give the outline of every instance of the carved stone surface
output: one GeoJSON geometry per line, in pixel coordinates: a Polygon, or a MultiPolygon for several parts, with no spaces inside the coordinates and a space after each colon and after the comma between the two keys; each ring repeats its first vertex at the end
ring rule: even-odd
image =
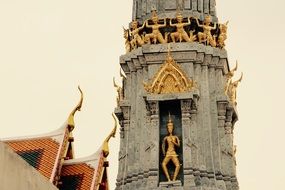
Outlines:
{"type": "Polygon", "coordinates": [[[216,13],[216,5],[215,0],[133,0],[134,4],[133,5],[133,19],[142,20],[149,18],[150,18],[152,9],[153,10],[157,10],[159,15],[162,17],[175,17],[176,11],[178,9],[182,11],[183,15],[189,15],[201,18],[204,18],[205,15],[209,15],[213,16],[215,21],[217,20],[216,13]]]}

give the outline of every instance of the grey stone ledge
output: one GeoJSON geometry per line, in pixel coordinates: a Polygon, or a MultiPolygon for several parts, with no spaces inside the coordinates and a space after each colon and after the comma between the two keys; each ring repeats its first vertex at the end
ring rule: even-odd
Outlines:
{"type": "Polygon", "coordinates": [[[178,100],[189,99],[193,99],[193,97],[198,95],[199,97],[199,93],[198,90],[194,90],[190,92],[181,93],[169,94],[149,94],[145,95],[147,101],[156,101],[173,100],[178,100]]]}

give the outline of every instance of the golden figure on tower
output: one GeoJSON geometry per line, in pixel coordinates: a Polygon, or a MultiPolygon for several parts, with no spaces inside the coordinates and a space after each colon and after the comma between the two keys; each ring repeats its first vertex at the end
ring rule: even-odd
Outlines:
{"type": "Polygon", "coordinates": [[[177,177],[178,174],[181,166],[178,158],[178,155],[175,150],[175,146],[180,147],[180,141],[178,137],[174,135],[173,134],[174,129],[174,125],[171,119],[170,112],[169,115],[169,120],[167,124],[167,128],[169,135],[165,137],[164,137],[162,145],[162,152],[165,157],[164,158],[162,162],[162,168],[165,175],[169,182],[170,181],[176,181],[177,177]],[[173,178],[171,179],[168,172],[167,165],[171,160],[175,166],[175,170],[173,178]],[[166,142],[167,144],[167,150],[165,153],[166,142]]]}
{"type": "Polygon", "coordinates": [[[225,24],[219,24],[220,34],[218,38],[218,45],[220,48],[224,48],[226,46],[225,42],[228,37],[227,34],[228,30],[228,26],[229,22],[228,20],[225,24]]]}
{"type": "Polygon", "coordinates": [[[237,104],[236,101],[237,97],[236,99],[237,95],[237,90],[238,84],[242,81],[243,75],[243,74],[242,72],[240,79],[234,82],[232,82],[232,79],[230,82],[227,90],[227,94],[231,102],[235,105],[237,104]]]}
{"type": "Polygon", "coordinates": [[[172,19],[170,19],[170,26],[172,27],[176,27],[176,32],[171,33],[171,38],[174,43],[177,41],[182,42],[183,40],[187,42],[194,42],[196,40],[196,36],[192,34],[194,33],[192,32],[190,32],[190,38],[188,35],[184,28],[184,27],[189,25],[191,24],[190,17],[188,17],[188,21],[187,23],[183,23],[183,18],[181,13],[179,12],[178,11],[176,18],[177,22],[178,22],[177,24],[173,24],[172,21],[172,19]]]}
{"type": "Polygon", "coordinates": [[[227,38],[227,26],[229,22],[228,20],[225,24],[221,24],[219,25],[220,33],[219,37],[218,38],[218,45],[220,48],[224,48],[225,46],[225,42],[227,38]]]}
{"type": "Polygon", "coordinates": [[[163,24],[159,24],[159,19],[157,15],[156,11],[153,11],[151,21],[154,23],[151,25],[149,24],[149,20],[146,20],[146,27],[152,29],[152,33],[148,34],[145,35],[145,41],[149,44],[151,44],[152,41],[155,44],[157,44],[157,41],[162,44],[164,44],[168,42],[167,37],[168,39],[168,33],[165,33],[164,39],[159,29],[166,26],[167,25],[166,18],[164,18],[164,22],[163,24]]]}
{"type": "Polygon", "coordinates": [[[118,95],[117,96],[116,100],[117,102],[117,106],[119,106],[120,101],[122,101],[124,97],[123,92],[123,91],[122,87],[117,84],[115,80],[115,77],[113,77],[113,84],[116,90],[118,95]]]}
{"type": "Polygon", "coordinates": [[[144,40],[142,38],[139,33],[145,26],[145,22],[141,27],[138,27],[138,22],[139,21],[135,20],[131,23],[131,38],[132,36],[131,45],[131,49],[135,49],[139,46],[142,46],[144,44],[144,40]]]}
{"type": "Polygon", "coordinates": [[[232,78],[233,78],[235,71],[237,71],[238,67],[238,61],[236,61],[236,65],[234,69],[230,70],[226,75],[226,80],[225,93],[227,94],[228,89],[232,78]]]}
{"type": "Polygon", "coordinates": [[[130,52],[131,50],[130,34],[130,33],[129,29],[126,29],[123,27],[125,42],[125,47],[126,53],[130,52]]]}
{"type": "Polygon", "coordinates": [[[206,45],[210,44],[211,46],[216,47],[216,41],[215,37],[211,34],[211,31],[216,29],[216,23],[214,23],[214,27],[210,26],[211,22],[211,16],[209,15],[208,14],[205,18],[203,25],[202,23],[201,25],[196,17],[196,21],[198,26],[199,27],[203,28],[203,32],[199,32],[198,35],[198,39],[200,43],[206,43],[206,45]]]}

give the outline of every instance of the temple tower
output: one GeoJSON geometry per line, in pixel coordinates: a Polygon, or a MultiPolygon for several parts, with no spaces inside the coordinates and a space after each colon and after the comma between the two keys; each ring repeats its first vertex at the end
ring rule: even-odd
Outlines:
{"type": "Polygon", "coordinates": [[[202,189],[215,190],[239,190],[236,173],[235,147],[233,141],[234,124],[238,119],[236,107],[236,89],[242,78],[238,80],[233,80],[237,67],[231,70],[229,66],[225,42],[227,38],[227,24],[218,23],[215,8],[215,0],[133,0],[133,20],[130,24],[130,28],[124,30],[126,53],[120,57],[122,88],[113,81],[118,92],[117,105],[115,112],[120,121],[120,140],[119,165],[116,190],[132,190],[136,189],[147,190],[153,189],[198,190],[202,189]]]}

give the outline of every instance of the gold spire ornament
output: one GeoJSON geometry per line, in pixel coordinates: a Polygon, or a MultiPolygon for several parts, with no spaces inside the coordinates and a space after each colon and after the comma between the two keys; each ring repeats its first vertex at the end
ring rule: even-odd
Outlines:
{"type": "Polygon", "coordinates": [[[80,101],[79,102],[75,108],[73,109],[68,118],[68,119],[67,123],[70,131],[72,131],[74,129],[75,125],[74,120],[74,116],[77,111],[81,111],[81,109],[83,101],[83,93],[79,85],[78,88],[78,89],[81,95],[80,101]]]}
{"type": "Polygon", "coordinates": [[[175,147],[180,147],[180,141],[178,137],[174,135],[173,134],[174,129],[174,125],[171,119],[170,112],[169,114],[169,120],[167,124],[167,130],[169,134],[168,136],[164,137],[162,145],[162,152],[164,156],[164,158],[162,162],[162,168],[165,175],[168,181],[176,181],[180,168],[181,167],[180,162],[178,158],[178,155],[175,150],[175,147]],[[175,166],[175,170],[173,178],[171,180],[168,170],[167,165],[171,160],[175,166]],[[165,151],[166,143],[167,145],[167,151],[165,151]]]}
{"type": "Polygon", "coordinates": [[[151,83],[149,84],[144,83],[144,87],[147,92],[149,93],[156,94],[177,93],[188,92],[194,89],[195,85],[194,81],[189,79],[180,67],[174,60],[170,52],[170,48],[169,47],[166,60],[154,77],[151,83]]]}
{"type": "Polygon", "coordinates": [[[108,146],[109,141],[111,138],[111,137],[115,138],[115,136],[118,124],[116,117],[114,113],[112,113],[112,116],[114,120],[115,124],[115,125],[112,131],[111,132],[106,138],[103,143],[102,148],[103,154],[105,158],[107,158],[109,154],[109,144],[108,146]]]}

